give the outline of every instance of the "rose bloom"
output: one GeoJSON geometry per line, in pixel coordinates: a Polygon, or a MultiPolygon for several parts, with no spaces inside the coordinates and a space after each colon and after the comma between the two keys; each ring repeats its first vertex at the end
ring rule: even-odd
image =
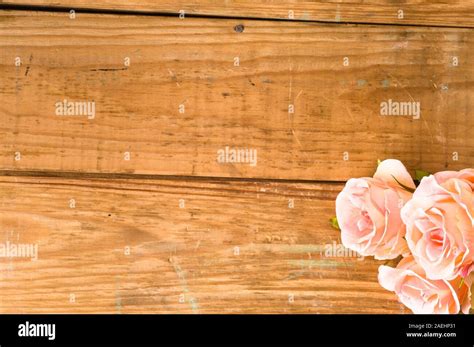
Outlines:
{"type": "Polygon", "coordinates": [[[468,169],[457,172],[451,171],[442,172],[423,178],[412,199],[402,208],[401,215],[407,229],[406,239],[409,247],[415,259],[425,271],[428,278],[433,279],[453,279],[459,276],[466,277],[473,268],[474,256],[474,169],[468,169]]]}
{"type": "Polygon", "coordinates": [[[388,266],[380,266],[378,278],[381,286],[390,291],[395,292],[399,299],[399,301],[412,310],[416,314],[457,314],[461,309],[463,313],[468,314],[471,306],[470,280],[458,277],[450,281],[444,280],[433,280],[427,279],[421,266],[415,262],[414,258],[411,256],[401,260],[397,267],[393,268],[388,266]]]}
{"type": "Polygon", "coordinates": [[[350,179],[336,199],[336,211],[338,223],[341,230],[341,238],[344,246],[366,256],[373,256],[377,259],[392,259],[402,254],[408,253],[408,248],[404,238],[406,230],[400,216],[400,211],[403,205],[411,198],[412,194],[401,187],[394,177],[402,184],[413,189],[415,188],[414,182],[401,162],[397,160],[389,159],[380,163],[373,178],[366,178],[350,179]]]}

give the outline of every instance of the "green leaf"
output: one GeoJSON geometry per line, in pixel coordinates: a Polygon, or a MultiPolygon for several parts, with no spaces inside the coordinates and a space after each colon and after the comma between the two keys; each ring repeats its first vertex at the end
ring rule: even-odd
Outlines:
{"type": "Polygon", "coordinates": [[[392,175],[392,176],[397,183],[404,189],[412,193],[416,192],[415,191],[415,189],[409,187],[404,185],[396,179],[396,177],[392,175]]]}
{"type": "Polygon", "coordinates": [[[337,217],[334,217],[330,219],[330,224],[331,222],[332,227],[338,230],[340,230],[339,223],[338,225],[337,217]]]}
{"type": "Polygon", "coordinates": [[[430,174],[429,172],[421,170],[415,170],[415,178],[417,181],[421,181],[422,178],[426,176],[429,176],[430,174]]]}

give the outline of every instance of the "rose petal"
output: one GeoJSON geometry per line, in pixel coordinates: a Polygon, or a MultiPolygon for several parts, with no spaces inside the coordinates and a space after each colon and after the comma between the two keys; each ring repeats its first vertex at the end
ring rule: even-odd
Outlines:
{"type": "Polygon", "coordinates": [[[406,186],[410,188],[415,189],[416,187],[412,178],[408,172],[405,167],[399,160],[392,159],[388,159],[383,161],[379,164],[375,173],[373,177],[379,179],[388,183],[392,185],[399,186],[397,181],[406,186]],[[396,179],[395,181],[394,176],[396,179]]]}

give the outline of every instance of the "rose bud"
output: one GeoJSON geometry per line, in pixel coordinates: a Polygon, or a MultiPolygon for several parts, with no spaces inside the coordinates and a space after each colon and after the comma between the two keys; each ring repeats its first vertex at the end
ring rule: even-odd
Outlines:
{"type": "Polygon", "coordinates": [[[458,277],[450,281],[446,280],[431,280],[426,278],[424,271],[420,265],[415,262],[414,258],[411,256],[401,260],[397,267],[393,268],[388,266],[379,266],[379,272],[378,279],[381,286],[390,291],[395,292],[399,299],[399,301],[412,310],[416,314],[457,314],[460,310],[467,315],[471,306],[470,280],[458,277]]]}
{"type": "Polygon", "coordinates": [[[474,256],[474,170],[470,169],[457,172],[442,172],[423,178],[413,197],[402,209],[402,218],[407,228],[406,240],[415,259],[425,271],[428,278],[433,279],[453,279],[459,276],[466,277],[473,268],[474,256]]]}
{"type": "Polygon", "coordinates": [[[412,193],[403,188],[402,185],[410,189],[415,189],[414,182],[401,162],[391,159],[381,162],[373,178],[350,179],[336,199],[336,209],[337,219],[341,232],[341,239],[345,247],[353,250],[365,256],[373,256],[377,259],[392,259],[402,254],[407,253],[408,249],[405,239],[405,227],[400,216],[400,211],[403,206],[411,197],[412,193]]]}

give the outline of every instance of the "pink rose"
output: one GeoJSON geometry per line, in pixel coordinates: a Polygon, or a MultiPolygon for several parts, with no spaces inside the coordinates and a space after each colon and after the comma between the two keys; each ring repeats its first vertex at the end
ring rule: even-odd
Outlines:
{"type": "Polygon", "coordinates": [[[401,212],[403,221],[406,225],[407,231],[406,238],[410,249],[415,259],[425,271],[428,278],[436,280],[444,279],[450,280],[460,276],[466,277],[473,268],[474,252],[474,170],[468,169],[458,172],[450,171],[442,172],[423,178],[412,199],[403,208],[401,212]]]}
{"type": "Polygon", "coordinates": [[[417,264],[412,256],[401,260],[396,268],[380,265],[378,278],[381,286],[390,291],[395,292],[399,299],[399,301],[412,310],[416,314],[457,314],[460,310],[467,315],[471,305],[470,298],[470,280],[464,280],[458,277],[451,281],[443,280],[433,280],[427,279],[421,266],[417,264]]]}
{"type": "Polygon", "coordinates": [[[336,199],[336,210],[337,218],[341,231],[341,239],[345,247],[353,250],[365,256],[373,256],[377,259],[392,259],[407,252],[408,248],[405,239],[405,227],[400,216],[401,207],[411,198],[412,194],[401,188],[394,178],[404,185],[413,189],[415,188],[414,182],[401,162],[391,159],[381,162],[373,178],[350,179],[336,199]]]}

